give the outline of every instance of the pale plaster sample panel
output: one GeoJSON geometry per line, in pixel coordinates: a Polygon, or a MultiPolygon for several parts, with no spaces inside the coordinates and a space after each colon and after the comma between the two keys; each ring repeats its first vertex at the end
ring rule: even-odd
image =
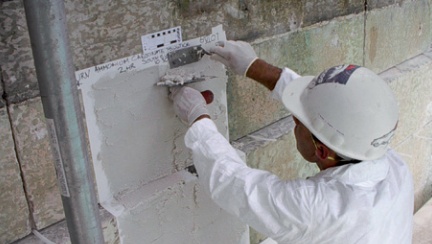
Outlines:
{"type": "MultiPolygon", "coordinates": [[[[190,156],[184,145],[183,138],[187,128],[175,115],[172,104],[168,97],[168,88],[155,86],[160,77],[170,71],[165,57],[167,50],[166,49],[148,54],[140,54],[114,61],[77,72],[77,77],[83,97],[93,161],[95,165],[96,177],[101,201],[108,200],[118,193],[130,190],[135,186],[139,186],[181,170],[192,164],[190,156]]],[[[210,60],[205,55],[201,61],[181,67],[185,73],[197,72],[201,74],[216,77],[207,81],[197,83],[190,85],[200,90],[210,89],[214,92],[215,100],[209,107],[212,116],[222,134],[227,135],[226,98],[226,74],[222,65],[210,60]]],[[[183,42],[182,46],[190,46],[200,44],[207,48],[219,40],[225,40],[225,34],[220,27],[208,36],[183,42]]]]}
{"type": "MultiPolygon", "coordinates": [[[[194,73],[216,78],[187,85],[202,91],[211,90],[214,94],[214,101],[208,107],[211,116],[221,133],[228,138],[226,88],[227,76],[223,65],[210,60],[206,55],[198,62],[186,65],[174,70],[169,68],[165,57],[167,49],[176,50],[169,47],[152,53],[139,54],[76,72],[83,99],[87,125],[100,202],[109,211],[116,217],[121,243],[249,243],[248,227],[226,213],[214,204],[206,193],[200,190],[197,177],[183,169],[193,164],[190,152],[184,145],[184,138],[187,128],[176,116],[171,102],[168,97],[168,88],[155,85],[164,74],[194,73]]],[[[176,48],[201,44],[205,50],[218,41],[227,40],[221,26],[212,29],[212,34],[184,42],[176,48]]]]}
{"type": "Polygon", "coordinates": [[[120,229],[120,235],[123,243],[142,243],[161,243],[174,244],[181,243],[200,244],[204,243],[209,244],[232,243],[245,244],[249,243],[249,232],[247,226],[215,205],[215,204],[202,189],[198,183],[197,178],[186,171],[179,171],[169,176],[148,184],[141,188],[131,194],[121,196],[118,200],[125,208],[122,214],[118,217],[118,221],[120,229]]]}

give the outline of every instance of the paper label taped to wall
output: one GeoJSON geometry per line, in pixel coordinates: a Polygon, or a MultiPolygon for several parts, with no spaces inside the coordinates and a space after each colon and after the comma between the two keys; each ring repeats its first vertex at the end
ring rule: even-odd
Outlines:
{"type": "Polygon", "coordinates": [[[144,34],[141,38],[143,50],[143,53],[146,53],[156,51],[173,45],[182,43],[182,37],[181,28],[180,26],[168,29],[145,35],[144,34]]]}

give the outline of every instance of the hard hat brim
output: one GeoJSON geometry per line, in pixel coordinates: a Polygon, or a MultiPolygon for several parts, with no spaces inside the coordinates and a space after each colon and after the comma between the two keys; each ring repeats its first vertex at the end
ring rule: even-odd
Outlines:
{"type": "Polygon", "coordinates": [[[314,76],[303,76],[292,81],[288,84],[283,92],[282,97],[282,102],[287,110],[304,124],[306,123],[305,118],[306,120],[306,115],[304,107],[301,102],[300,98],[303,91],[307,88],[309,84],[314,78],[314,76]]]}

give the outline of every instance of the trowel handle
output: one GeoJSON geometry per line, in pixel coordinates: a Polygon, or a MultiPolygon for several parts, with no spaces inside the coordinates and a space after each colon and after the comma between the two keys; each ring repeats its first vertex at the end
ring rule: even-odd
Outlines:
{"type": "Polygon", "coordinates": [[[212,91],[208,90],[204,90],[206,91],[202,91],[201,93],[204,98],[206,102],[206,104],[208,104],[212,103],[213,99],[214,99],[214,95],[212,91]]]}

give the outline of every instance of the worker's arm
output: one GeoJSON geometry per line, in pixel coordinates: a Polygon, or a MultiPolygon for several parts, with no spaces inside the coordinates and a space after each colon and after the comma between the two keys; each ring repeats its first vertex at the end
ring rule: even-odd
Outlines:
{"type": "Polygon", "coordinates": [[[310,188],[304,186],[301,181],[282,181],[276,176],[266,171],[250,168],[243,162],[229,142],[220,134],[212,120],[208,119],[203,119],[194,123],[188,131],[185,137],[186,146],[192,150],[194,165],[197,170],[202,187],[209,193],[213,201],[226,211],[230,213],[260,232],[276,240],[289,237],[292,241],[302,236],[310,224],[310,207],[308,201],[314,199],[307,194],[310,188]]]}
{"type": "Polygon", "coordinates": [[[281,75],[282,71],[282,69],[272,65],[268,63],[261,59],[256,59],[249,67],[247,71],[246,72],[246,76],[260,83],[272,91],[276,85],[281,75]]]}
{"type": "Polygon", "coordinates": [[[171,97],[174,102],[175,111],[180,118],[188,124],[192,124],[185,137],[186,146],[192,150],[194,163],[199,175],[199,179],[202,186],[219,206],[228,212],[236,216],[262,233],[275,239],[288,236],[293,240],[302,235],[307,228],[310,219],[309,214],[308,194],[304,194],[304,189],[310,189],[298,181],[284,182],[274,175],[268,172],[247,167],[227,140],[218,131],[214,123],[209,117],[205,107],[205,101],[200,92],[188,87],[184,87],[179,90],[175,90],[171,97]]]}
{"type": "Polygon", "coordinates": [[[227,41],[219,43],[219,45],[211,48],[210,51],[212,54],[211,58],[222,63],[234,71],[236,74],[248,77],[260,83],[272,91],[275,98],[280,99],[283,90],[290,81],[300,77],[297,73],[287,68],[282,69],[258,58],[251,45],[242,41],[227,41]]]}

